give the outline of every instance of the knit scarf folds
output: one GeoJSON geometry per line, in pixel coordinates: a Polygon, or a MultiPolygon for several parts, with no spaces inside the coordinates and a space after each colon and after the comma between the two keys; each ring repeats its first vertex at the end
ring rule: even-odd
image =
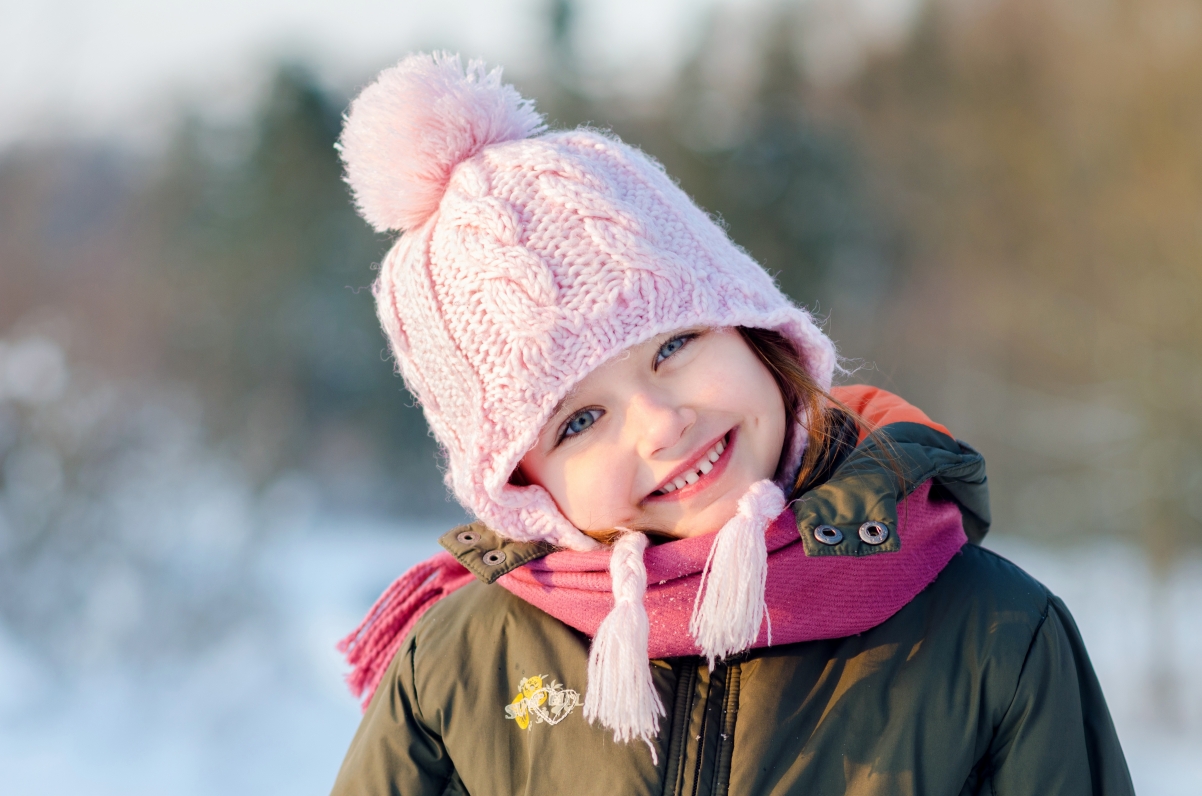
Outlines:
{"type": "MultiPolygon", "coordinates": [[[[740,502],[740,513],[718,533],[646,547],[641,533],[621,537],[612,550],[588,552],[558,551],[524,565],[497,580],[508,591],[594,639],[589,659],[588,716],[614,731],[619,740],[654,738],[663,709],[650,681],[647,659],[700,655],[712,660],[749,648],[848,636],[868,630],[892,616],[930,584],[967,540],[955,502],[931,499],[929,481],[898,504],[899,551],[869,556],[806,556],[792,511],[786,508],[769,523],[745,522],[734,548],[761,538],[766,552],[762,591],[752,588],[761,576],[751,567],[739,579],[718,571],[716,562],[738,558],[718,549],[728,528],[772,505],[767,489],[740,502]],[[720,617],[730,615],[740,631],[724,637],[720,617]],[[752,620],[756,621],[753,639],[741,633],[752,620]],[[761,620],[755,620],[757,601],[762,607],[761,620]],[[645,655],[630,654],[645,645],[645,655]]],[[[353,691],[369,700],[398,647],[423,613],[436,601],[473,580],[473,576],[447,553],[440,553],[406,573],[382,596],[362,624],[340,645],[354,668],[348,679],[353,691]]]]}

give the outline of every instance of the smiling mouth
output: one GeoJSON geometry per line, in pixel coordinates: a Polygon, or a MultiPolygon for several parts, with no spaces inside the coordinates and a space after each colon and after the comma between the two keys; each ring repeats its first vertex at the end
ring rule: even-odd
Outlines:
{"type": "Polygon", "coordinates": [[[659,497],[669,495],[696,483],[711,472],[722,457],[723,453],[730,444],[731,432],[728,433],[707,450],[687,469],[650,494],[650,497],[659,497]]]}

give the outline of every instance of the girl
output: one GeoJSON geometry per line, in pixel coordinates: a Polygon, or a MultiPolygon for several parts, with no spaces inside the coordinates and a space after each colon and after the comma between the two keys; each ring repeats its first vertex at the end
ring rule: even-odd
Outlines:
{"type": "Polygon", "coordinates": [[[352,104],[340,146],[358,208],[377,229],[403,232],[383,264],[374,295],[397,362],[446,454],[448,485],[479,521],[443,536],[443,552],[398,579],[343,644],[366,712],[335,785],[335,794],[792,794],[1131,793],[1130,779],[1099,687],[1069,612],[1058,599],[1014,566],[977,545],[990,524],[982,457],[901,399],[870,387],[830,387],[837,359],[832,341],[648,157],[609,135],[586,129],[548,133],[531,105],[476,62],[463,69],[457,57],[416,55],[383,72],[352,104]]]}

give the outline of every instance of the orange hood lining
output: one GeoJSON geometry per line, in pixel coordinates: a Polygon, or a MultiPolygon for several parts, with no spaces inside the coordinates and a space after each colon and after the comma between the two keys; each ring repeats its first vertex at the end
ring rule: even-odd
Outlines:
{"type": "MultiPolygon", "coordinates": [[[[881,428],[893,423],[904,422],[919,423],[951,437],[953,436],[946,427],[933,421],[924,413],[898,396],[879,388],[868,385],[847,385],[833,387],[830,392],[832,396],[854,411],[873,428],[881,428]]],[[[860,424],[858,431],[858,445],[868,437],[869,429],[860,424]]]]}

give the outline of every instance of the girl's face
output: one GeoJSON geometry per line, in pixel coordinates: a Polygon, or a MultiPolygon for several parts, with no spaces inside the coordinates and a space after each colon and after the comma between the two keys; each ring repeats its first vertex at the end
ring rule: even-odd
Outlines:
{"type": "Polygon", "coordinates": [[[734,516],[738,501],[753,483],[775,475],[787,431],[784,401],[771,373],[734,328],[700,329],[672,332],[633,347],[594,370],[566,396],[518,467],[522,478],[547,489],[566,518],[582,531],[606,531],[619,527],[687,538],[716,530],[734,516]]]}

